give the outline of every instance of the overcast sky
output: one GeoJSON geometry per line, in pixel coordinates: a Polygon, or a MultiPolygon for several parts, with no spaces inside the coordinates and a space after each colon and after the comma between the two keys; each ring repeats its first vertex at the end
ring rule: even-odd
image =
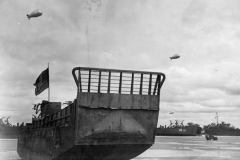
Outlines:
{"type": "Polygon", "coordinates": [[[157,125],[170,125],[169,120],[184,120],[184,124],[191,122],[196,123],[202,126],[216,121],[215,116],[218,111],[220,121],[228,122],[239,128],[240,106],[240,26],[240,1],[236,0],[143,0],[73,0],[69,1],[61,0],[42,1],[38,0],[28,0],[23,1],[9,0],[0,2],[0,109],[0,118],[11,116],[10,123],[15,124],[19,122],[31,122],[33,104],[49,99],[47,89],[37,97],[34,93],[35,88],[33,85],[40,73],[50,64],[50,91],[51,101],[63,102],[75,99],[77,89],[71,73],[73,67],[92,67],[162,72],[167,76],[161,91],[159,120],[157,125]],[[41,9],[43,13],[41,17],[29,19],[25,16],[37,9],[41,9]],[[178,59],[171,61],[169,57],[177,53],[182,56],[178,59]],[[174,114],[168,113],[175,110],[174,114]]]}

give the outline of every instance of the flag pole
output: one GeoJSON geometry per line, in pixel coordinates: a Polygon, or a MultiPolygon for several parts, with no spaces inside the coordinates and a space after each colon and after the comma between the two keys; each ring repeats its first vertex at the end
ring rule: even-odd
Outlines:
{"type": "MultiPolygon", "coordinates": [[[[49,77],[49,81],[48,84],[49,82],[48,93],[48,102],[50,102],[50,75],[49,77]]],[[[48,64],[48,73],[49,71],[49,62],[48,64]]]]}

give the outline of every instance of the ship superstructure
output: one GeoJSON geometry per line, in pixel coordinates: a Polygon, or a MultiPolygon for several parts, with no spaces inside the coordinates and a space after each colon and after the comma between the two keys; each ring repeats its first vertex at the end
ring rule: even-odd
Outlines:
{"type": "Polygon", "coordinates": [[[18,138],[18,135],[20,131],[21,127],[21,125],[17,124],[17,126],[11,124],[8,119],[10,118],[10,116],[8,117],[5,118],[5,117],[0,118],[0,138],[18,138]]]}
{"type": "Polygon", "coordinates": [[[218,113],[216,113],[216,117],[215,117],[217,121],[217,123],[212,123],[204,126],[204,129],[205,133],[213,135],[224,136],[240,136],[240,129],[235,127],[229,123],[224,122],[218,123],[218,113]]]}
{"type": "Polygon", "coordinates": [[[175,120],[175,124],[174,125],[170,119],[170,125],[168,127],[164,126],[160,126],[157,128],[156,135],[161,136],[196,136],[196,135],[201,133],[201,127],[200,129],[199,125],[191,123],[188,123],[188,125],[183,125],[183,121],[182,120],[181,124],[179,120],[175,120]]]}

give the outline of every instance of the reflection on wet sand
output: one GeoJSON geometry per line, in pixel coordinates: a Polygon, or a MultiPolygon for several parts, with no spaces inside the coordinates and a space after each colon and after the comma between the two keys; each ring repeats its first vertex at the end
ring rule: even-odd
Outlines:
{"type": "Polygon", "coordinates": [[[219,137],[219,141],[207,141],[204,137],[198,136],[200,137],[191,136],[193,137],[168,137],[163,136],[161,137],[156,137],[154,145],[148,150],[133,160],[160,160],[158,159],[165,160],[184,160],[188,159],[195,160],[236,160],[240,158],[240,137],[231,137],[225,136],[219,137]]]}
{"type": "MultiPolygon", "coordinates": [[[[219,141],[207,141],[204,137],[198,136],[200,137],[176,137],[160,136],[155,138],[155,144],[148,150],[132,160],[191,160],[238,160],[240,157],[240,137],[229,137],[225,136],[221,137],[219,136],[219,141]]],[[[0,139],[0,160],[21,160],[16,151],[17,149],[17,139],[0,139]]]]}

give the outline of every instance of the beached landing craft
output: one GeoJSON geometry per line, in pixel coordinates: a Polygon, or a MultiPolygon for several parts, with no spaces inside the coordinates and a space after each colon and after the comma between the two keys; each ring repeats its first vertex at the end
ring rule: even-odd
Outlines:
{"type": "Polygon", "coordinates": [[[188,123],[188,125],[184,126],[182,120],[181,126],[178,122],[178,120],[177,119],[175,124],[174,126],[170,120],[170,125],[168,127],[164,126],[161,126],[157,128],[156,133],[157,136],[195,136],[201,133],[201,128],[198,126],[200,125],[188,123]]]}
{"type": "Polygon", "coordinates": [[[218,123],[218,113],[216,113],[216,117],[215,117],[217,121],[216,125],[215,123],[208,124],[210,125],[205,125],[204,127],[204,131],[206,134],[222,136],[240,136],[240,130],[239,128],[235,128],[234,126],[229,123],[221,122],[223,123],[218,123]]]}
{"type": "Polygon", "coordinates": [[[53,102],[43,101],[41,108],[41,114],[39,118],[33,120],[21,133],[18,140],[18,152],[20,156],[25,159],[38,160],[62,160],[105,159],[109,159],[127,160],[136,157],[154,144],[159,110],[160,91],[165,79],[165,74],[156,72],[149,72],[88,68],[79,67],[73,69],[72,73],[77,86],[77,97],[73,102],[63,109],[61,109],[61,103],[57,102],[53,102]]]}

